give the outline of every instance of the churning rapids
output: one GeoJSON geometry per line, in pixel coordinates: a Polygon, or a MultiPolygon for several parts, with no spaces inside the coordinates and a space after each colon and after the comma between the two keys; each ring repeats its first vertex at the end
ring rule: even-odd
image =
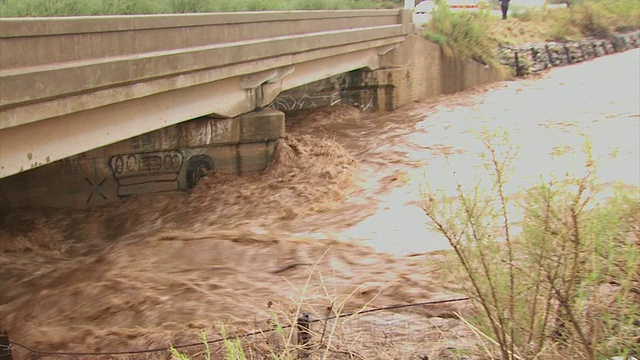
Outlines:
{"type": "MultiPolygon", "coordinates": [[[[476,134],[483,129],[507,128],[512,143],[520,148],[509,192],[535,183],[541,174],[580,173],[586,158],[581,148],[585,138],[591,139],[594,157],[600,158],[600,180],[640,185],[640,50],[634,50],[569,67],[555,69],[540,78],[497,83],[455,95],[419,102],[387,114],[363,114],[352,108],[336,107],[287,115],[287,137],[279,143],[274,162],[263,175],[239,177],[210,175],[189,193],[167,193],[142,196],[88,211],[24,209],[0,212],[0,329],[8,329],[11,339],[46,351],[113,351],[143,349],[197,341],[201,328],[215,338],[221,322],[240,332],[266,327],[272,311],[288,312],[300,300],[306,310],[324,314],[328,305],[346,300],[343,311],[451,297],[442,288],[435,274],[438,256],[415,256],[434,250],[447,249],[446,241],[425,228],[426,218],[420,206],[420,187],[426,182],[445,191],[455,190],[451,167],[463,185],[470,185],[482,169],[482,161],[477,155],[483,148],[476,134]]],[[[447,317],[451,306],[417,308],[401,322],[422,321],[429,316],[447,317]]],[[[13,355],[28,358],[28,353],[18,348],[13,355]]]]}

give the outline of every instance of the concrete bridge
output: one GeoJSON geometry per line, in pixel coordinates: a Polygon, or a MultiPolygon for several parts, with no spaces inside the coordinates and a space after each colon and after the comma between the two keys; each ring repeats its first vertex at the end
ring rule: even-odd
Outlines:
{"type": "Polygon", "coordinates": [[[409,53],[416,49],[406,41],[413,36],[414,28],[409,10],[308,11],[54,18],[0,18],[0,199],[6,203],[41,203],[57,205],[90,206],[140,192],[173,190],[191,187],[204,174],[214,168],[227,173],[242,173],[262,170],[268,165],[277,139],[284,135],[284,114],[273,110],[264,110],[281,92],[358,69],[367,69],[367,74],[358,76],[354,87],[375,89],[376,102],[389,109],[428,94],[446,92],[437,75],[427,73],[409,53]],[[429,89],[424,78],[430,78],[439,89],[429,89]],[[214,146],[214,150],[201,150],[203,146],[214,146]]]}
{"type": "Polygon", "coordinates": [[[334,75],[365,67],[376,69],[380,67],[380,56],[402,42],[412,29],[408,13],[402,10],[358,11],[282,12],[32,19],[0,19],[0,178],[47,163],[203,115],[212,114],[224,117],[233,117],[269,104],[282,91],[334,75]]]}

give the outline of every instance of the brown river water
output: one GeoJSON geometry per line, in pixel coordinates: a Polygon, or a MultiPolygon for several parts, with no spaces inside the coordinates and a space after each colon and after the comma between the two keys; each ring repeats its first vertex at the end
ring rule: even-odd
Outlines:
{"type": "MultiPolygon", "coordinates": [[[[301,303],[304,310],[323,317],[331,303],[347,312],[358,309],[455,297],[444,289],[437,274],[440,256],[432,251],[447,249],[446,241],[425,227],[426,219],[420,205],[420,189],[426,183],[447,193],[455,192],[456,181],[468,187],[477,179],[486,182],[478,133],[485,129],[507,129],[511,143],[519,150],[507,192],[513,193],[548,175],[582,174],[586,157],[581,149],[585,139],[590,139],[594,157],[598,160],[600,181],[640,185],[640,50],[635,50],[552,71],[539,78],[497,83],[449,96],[417,102],[391,113],[363,114],[354,108],[338,107],[287,114],[287,137],[279,143],[274,163],[265,173],[255,176],[231,177],[212,174],[189,193],[163,193],[136,197],[88,211],[22,209],[0,212],[0,329],[8,329],[11,339],[42,351],[114,351],[144,349],[198,341],[199,330],[206,329],[210,338],[216,338],[221,322],[232,332],[245,332],[266,327],[273,313],[293,315],[301,303]]],[[[426,318],[449,318],[457,305],[417,308],[399,322],[424,323],[426,318]]],[[[389,346],[388,358],[410,358],[423,350],[412,347],[411,352],[389,346]]],[[[17,348],[13,354],[19,358],[31,358],[28,352],[17,348]]],[[[448,324],[450,331],[465,332],[448,324]]],[[[438,325],[432,320],[424,327],[438,325]]]]}

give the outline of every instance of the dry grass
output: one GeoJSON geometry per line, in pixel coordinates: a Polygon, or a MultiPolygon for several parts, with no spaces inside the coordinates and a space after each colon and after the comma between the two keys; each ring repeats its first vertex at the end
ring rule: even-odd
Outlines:
{"type": "Polygon", "coordinates": [[[640,3],[636,0],[587,0],[575,4],[569,8],[546,8],[538,9],[514,6],[511,11],[511,17],[505,21],[493,20],[487,28],[487,33],[500,44],[505,45],[552,41],[573,41],[588,37],[606,38],[616,31],[631,31],[640,29],[640,3]]]}

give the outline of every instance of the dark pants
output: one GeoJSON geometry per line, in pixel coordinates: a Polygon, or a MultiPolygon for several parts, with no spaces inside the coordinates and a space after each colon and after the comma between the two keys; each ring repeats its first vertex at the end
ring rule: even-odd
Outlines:
{"type": "Polygon", "coordinates": [[[506,19],[507,18],[508,4],[509,3],[504,2],[502,4],[501,2],[502,18],[502,19],[506,19]]]}

